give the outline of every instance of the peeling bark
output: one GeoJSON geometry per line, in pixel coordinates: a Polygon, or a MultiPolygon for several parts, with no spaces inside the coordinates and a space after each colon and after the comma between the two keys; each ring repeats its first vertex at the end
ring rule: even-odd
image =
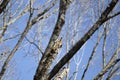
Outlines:
{"type": "Polygon", "coordinates": [[[38,67],[36,73],[34,77],[34,80],[47,80],[47,76],[49,68],[57,54],[59,53],[55,52],[50,52],[55,49],[54,48],[53,46],[55,45],[55,42],[57,39],[63,26],[65,22],[65,14],[67,9],[71,2],[68,0],[60,0],[59,13],[56,25],[55,26],[54,30],[48,45],[46,49],[42,58],[41,59],[38,67]]]}

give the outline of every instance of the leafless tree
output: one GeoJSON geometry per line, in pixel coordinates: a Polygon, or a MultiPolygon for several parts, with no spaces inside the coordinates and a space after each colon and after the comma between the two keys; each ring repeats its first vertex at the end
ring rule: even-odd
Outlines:
{"type": "Polygon", "coordinates": [[[82,80],[86,80],[86,76],[91,76],[87,74],[92,74],[92,78],[89,79],[97,80],[100,79],[100,80],[105,79],[109,80],[119,74],[120,64],[119,66],[120,56],[119,57],[120,50],[120,27],[118,22],[120,21],[119,15],[120,13],[119,7],[120,7],[120,0],[110,0],[112,1],[106,0],[107,1],[101,0],[96,0],[98,1],[92,0],[45,0],[41,1],[37,0],[0,0],[0,57],[0,80],[5,79],[5,76],[10,77],[7,73],[9,70],[9,75],[12,69],[14,68],[10,69],[11,62],[15,62],[12,60],[19,51],[26,53],[20,55],[34,55],[37,60],[37,66],[35,70],[36,71],[34,75],[33,80],[72,80],[70,79],[78,80],[79,77],[82,80]],[[100,63],[95,74],[90,69],[94,68],[99,63],[100,63]],[[88,51],[85,51],[89,48],[92,48],[88,51]]]}

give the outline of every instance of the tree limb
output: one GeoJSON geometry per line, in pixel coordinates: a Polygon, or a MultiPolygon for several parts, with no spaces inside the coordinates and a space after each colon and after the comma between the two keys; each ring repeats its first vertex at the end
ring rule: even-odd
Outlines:
{"type": "Polygon", "coordinates": [[[107,76],[106,80],[110,80],[120,68],[120,65],[118,66],[107,76]]]}
{"type": "MultiPolygon", "coordinates": [[[[47,11],[45,10],[45,12],[44,11],[40,13],[41,15],[39,17],[36,18],[36,17],[31,20],[33,13],[30,12],[30,15],[25,29],[21,35],[20,39],[18,40],[17,44],[15,46],[13,49],[10,53],[7,59],[6,60],[3,65],[0,73],[0,80],[1,80],[6,70],[8,64],[12,58],[14,56],[15,52],[18,50],[19,47],[23,40],[26,35],[31,28],[37,21],[38,18],[45,14],[46,12],[49,11],[49,9],[51,9],[50,7],[49,9],[46,8],[47,9],[47,11]],[[41,14],[41,13],[43,13],[43,14],[41,14]],[[34,21],[35,20],[35,21],[34,21]],[[34,22],[33,21],[34,21],[34,22]]],[[[32,0],[34,4],[34,0],[32,0]]],[[[54,5],[52,7],[54,6],[54,5]]]]}
{"type": "Polygon", "coordinates": [[[3,1],[0,5],[0,15],[2,13],[8,4],[10,0],[3,0],[3,1]]]}
{"type": "Polygon", "coordinates": [[[64,80],[64,77],[68,74],[69,68],[65,67],[63,67],[56,75],[52,80],[64,80]]]}
{"type": "Polygon", "coordinates": [[[120,61],[120,59],[118,59],[114,60],[119,52],[120,52],[120,48],[118,48],[111,58],[109,62],[104,68],[94,79],[95,80],[97,80],[105,74],[108,70],[109,69],[120,61]]]}
{"type": "Polygon", "coordinates": [[[120,11],[118,11],[118,12],[112,15],[107,17],[107,19],[110,19],[120,14],[120,11]]]}
{"type": "Polygon", "coordinates": [[[103,33],[99,35],[98,38],[97,42],[94,47],[91,54],[86,67],[84,70],[84,72],[83,72],[81,80],[84,80],[85,75],[89,67],[94,55],[95,54],[99,44],[101,39],[103,35],[103,33]]]}
{"type": "Polygon", "coordinates": [[[43,52],[36,43],[31,41],[26,37],[25,38],[29,43],[34,45],[41,53],[43,56],[43,52]]]}
{"type": "Polygon", "coordinates": [[[119,0],[112,0],[108,7],[105,9],[101,15],[101,16],[98,20],[91,28],[81,39],[82,40],[80,40],[73,46],[71,50],[69,50],[69,52],[55,65],[53,69],[50,73],[49,79],[50,78],[51,78],[65,65],[76,53],[83,45],[89,38],[90,40],[90,38],[94,33],[97,29],[98,31],[98,27],[99,29],[101,25],[105,22],[107,17],[109,14],[113,9],[119,0]]]}
{"type": "Polygon", "coordinates": [[[43,56],[42,57],[39,63],[39,65],[36,71],[36,73],[34,77],[34,80],[47,80],[46,77],[47,79],[46,75],[50,66],[52,63],[52,62],[58,53],[59,52],[50,52],[55,49],[54,48],[53,46],[56,45],[55,42],[57,39],[63,26],[65,22],[65,14],[68,7],[70,3],[70,1],[68,0],[60,0],[59,11],[57,22],[54,29],[53,33],[51,37],[48,45],[45,51],[43,56]]]}
{"type": "Polygon", "coordinates": [[[32,13],[29,17],[27,24],[27,26],[23,33],[22,34],[16,45],[10,53],[3,65],[2,68],[1,72],[0,73],[0,80],[1,80],[6,70],[7,66],[11,59],[14,55],[17,50],[22,42],[22,41],[29,30],[30,25],[31,26],[30,22],[32,15],[32,13]]]}

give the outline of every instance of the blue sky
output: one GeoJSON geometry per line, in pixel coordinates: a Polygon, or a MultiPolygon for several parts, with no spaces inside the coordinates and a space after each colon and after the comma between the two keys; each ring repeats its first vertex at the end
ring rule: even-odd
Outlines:
{"type": "MultiPolygon", "coordinates": [[[[74,39],[74,43],[80,39],[90,28],[96,21],[98,18],[98,16],[93,18],[92,10],[93,7],[98,7],[93,4],[86,3],[86,5],[79,5],[81,4],[77,1],[78,2],[74,2],[67,11],[66,16],[66,22],[62,29],[61,34],[60,32],[60,37],[63,37],[63,46],[58,57],[61,58],[65,55],[66,51],[66,40],[67,38],[69,42],[68,43],[69,45],[68,50],[70,50],[72,46],[72,39],[74,39]],[[77,29],[77,34],[74,38],[74,32],[75,26],[77,29]],[[87,4],[89,4],[89,8],[85,9],[87,4]],[[68,32],[69,32],[68,36],[69,38],[66,37],[67,33],[68,32]],[[85,13],[83,14],[82,12],[84,9],[85,13]],[[92,20],[94,18],[93,22],[92,20]],[[77,18],[79,17],[80,19],[77,18]],[[76,23],[77,25],[74,24],[76,23]]],[[[24,38],[24,40],[21,45],[20,48],[15,54],[13,58],[10,63],[10,68],[14,63],[15,68],[12,72],[17,75],[11,77],[9,76],[10,72],[7,76],[9,80],[32,80],[38,65],[38,60],[40,56],[38,55],[38,51],[34,45],[30,45],[24,38]]],[[[41,45],[40,45],[44,51],[46,47],[48,43],[48,42],[56,23],[58,13],[57,13],[55,14],[54,14],[48,18],[41,21],[43,23],[39,25],[37,24],[36,23],[33,27],[29,32],[26,37],[32,41],[34,37],[37,39],[39,39],[39,33],[37,33],[37,28],[40,27],[42,28],[40,36],[42,38],[41,45]],[[37,34],[38,36],[34,36],[37,34]]],[[[102,25],[98,32],[97,30],[95,33],[91,38],[91,39],[87,41],[84,47],[84,54],[81,62],[79,66],[79,70],[77,78],[77,80],[80,80],[81,76],[86,64],[87,63],[97,39],[98,34],[100,30],[104,30],[101,28],[103,27],[102,25]]],[[[85,77],[85,80],[92,80],[93,76],[94,78],[96,74],[101,71],[101,67],[100,66],[102,65],[101,60],[101,53],[102,47],[101,49],[103,42],[103,37],[101,40],[94,58],[92,64],[89,69],[85,77]]],[[[27,20],[28,20],[28,13],[25,15],[9,27],[9,32],[6,36],[5,38],[11,35],[21,32],[25,29],[27,20]],[[19,29],[13,29],[14,31],[11,29],[15,27],[19,29]]],[[[110,21],[115,23],[115,25],[110,24],[110,26],[114,26],[109,33],[110,33],[107,38],[106,53],[110,46],[115,43],[116,45],[118,40],[117,37],[116,39],[118,26],[119,24],[120,16],[118,16],[115,21],[110,21]],[[111,40],[111,34],[113,38],[111,40]],[[119,22],[114,22],[117,21],[119,22]]],[[[5,42],[5,43],[11,49],[14,47],[19,37],[16,38],[5,42]]],[[[34,5],[35,7],[39,7],[43,6],[46,2],[48,0],[36,0],[36,2],[34,5]]],[[[71,60],[71,66],[70,74],[71,76],[74,72],[76,66],[73,57],[71,60]]],[[[74,57],[81,57],[82,51],[83,53],[83,49],[80,49],[74,57]]],[[[52,12],[55,8],[58,8],[58,3],[52,10],[47,13],[48,14],[52,12]]],[[[116,77],[112,79],[115,80],[119,79],[119,77],[116,77]]],[[[25,0],[23,5],[26,5],[27,1],[25,0]]],[[[35,14],[39,13],[41,11],[35,11],[35,14]]],[[[115,50],[113,49],[111,53],[112,55],[115,50]]],[[[36,40],[35,43],[38,44],[38,41],[36,40]]],[[[108,3],[106,2],[105,8],[106,7],[108,3]]],[[[95,15],[99,14],[96,11],[95,15]]],[[[54,66],[57,63],[53,63],[54,66]]],[[[118,8],[115,9],[118,10],[118,8]]],[[[81,0],[83,1],[85,0],[81,0]]]]}

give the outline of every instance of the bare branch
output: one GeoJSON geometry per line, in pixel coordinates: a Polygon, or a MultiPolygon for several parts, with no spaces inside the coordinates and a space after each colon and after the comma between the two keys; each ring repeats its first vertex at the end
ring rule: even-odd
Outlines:
{"type": "Polygon", "coordinates": [[[68,73],[69,69],[65,67],[63,67],[56,75],[52,80],[63,80],[64,78],[68,73]]]}
{"type": "Polygon", "coordinates": [[[13,39],[21,35],[21,33],[16,35],[10,37],[10,38],[5,39],[2,41],[6,41],[12,39],[13,39]]]}
{"type": "Polygon", "coordinates": [[[11,52],[4,63],[2,67],[2,69],[0,73],[0,80],[1,80],[6,70],[8,64],[11,59],[14,55],[15,53],[18,49],[22,41],[29,30],[29,27],[31,27],[30,21],[32,17],[33,14],[30,14],[27,24],[27,26],[23,33],[22,34],[16,45],[11,52]]]}
{"type": "Polygon", "coordinates": [[[6,28],[4,27],[0,27],[0,30],[4,30],[6,28]]]}
{"type": "Polygon", "coordinates": [[[7,6],[10,0],[3,0],[3,1],[0,5],[0,15],[2,13],[7,6]]]}
{"type": "Polygon", "coordinates": [[[111,58],[109,62],[104,68],[94,79],[95,80],[97,80],[105,74],[108,70],[109,69],[120,61],[120,59],[118,59],[114,60],[119,52],[120,52],[120,48],[118,48],[111,58]]]}
{"type": "Polygon", "coordinates": [[[103,35],[103,33],[99,35],[98,38],[97,42],[94,47],[92,51],[92,54],[91,54],[86,67],[82,75],[82,76],[81,80],[84,80],[85,75],[87,71],[92,60],[94,55],[95,54],[100,41],[103,35]]]}
{"type": "Polygon", "coordinates": [[[26,36],[25,38],[29,43],[34,45],[42,54],[43,56],[43,52],[35,42],[31,42],[26,36]]]}
{"type": "Polygon", "coordinates": [[[118,11],[118,12],[112,15],[107,17],[108,20],[114,17],[115,17],[120,14],[120,11],[118,11]]]}
{"type": "MultiPolygon", "coordinates": [[[[107,23],[107,22],[103,25],[104,27],[104,34],[103,39],[104,37],[103,41],[102,52],[102,68],[104,68],[106,64],[105,54],[105,50],[106,42],[107,32],[108,32],[106,27],[107,23]]],[[[103,76],[100,78],[103,79],[105,77],[103,76]]]]}
{"type": "Polygon", "coordinates": [[[116,67],[111,73],[112,74],[109,74],[107,78],[106,79],[106,80],[110,80],[110,77],[111,79],[120,68],[120,65],[116,67]]]}
{"type": "MultiPolygon", "coordinates": [[[[40,13],[35,17],[34,18],[32,21],[32,25],[34,25],[38,20],[39,22],[39,18],[47,12],[56,4],[58,0],[55,0],[53,3],[42,12],[40,13]]],[[[42,18],[41,17],[41,19],[42,19],[42,18]]]]}
{"type": "MultiPolygon", "coordinates": [[[[30,12],[30,15],[28,20],[27,25],[20,38],[15,46],[8,57],[4,63],[4,66],[3,64],[2,69],[0,73],[0,80],[2,78],[6,70],[8,64],[11,59],[14,55],[15,53],[18,49],[24,38],[28,32],[31,28],[37,21],[36,18],[37,20],[36,16],[35,18],[31,20],[33,13],[30,12]],[[35,21],[34,22],[34,20],[35,20],[35,21]]],[[[45,9],[45,13],[43,10],[42,14],[40,13],[41,14],[38,18],[46,13],[48,11],[49,11],[50,7],[49,9],[47,9],[47,11],[45,9]]],[[[31,1],[33,1],[31,4],[35,3],[34,2],[34,0],[31,1]]]]}
{"type": "MultiPolygon", "coordinates": [[[[27,5],[27,6],[16,18],[12,19],[7,23],[4,25],[2,35],[0,35],[0,44],[2,42],[3,36],[4,36],[6,31],[7,31],[8,26],[15,22],[16,21],[26,13],[30,10],[29,7],[29,5],[27,5]]],[[[33,1],[31,4],[33,5],[34,1],[34,0],[33,1]]]]}
{"type": "Polygon", "coordinates": [[[62,67],[63,66],[73,57],[76,53],[84,44],[89,38],[90,40],[90,38],[94,33],[97,29],[98,30],[99,27],[105,22],[107,17],[109,14],[113,9],[119,0],[112,0],[108,7],[107,7],[101,15],[101,16],[98,20],[91,28],[81,39],[82,40],[79,40],[67,54],[58,62],[50,73],[50,77],[53,77],[62,67]]]}
{"type": "Polygon", "coordinates": [[[104,25],[104,36],[103,45],[102,52],[102,56],[103,68],[104,68],[106,63],[105,60],[105,49],[106,43],[107,31],[106,25],[107,23],[104,25]]]}
{"type": "MultiPolygon", "coordinates": [[[[58,53],[59,52],[55,52],[52,50],[55,50],[53,46],[56,44],[55,42],[57,39],[63,26],[65,22],[65,14],[67,9],[70,4],[70,1],[69,0],[65,1],[66,0],[61,0],[60,2],[59,9],[59,13],[56,25],[55,26],[53,33],[51,37],[48,45],[42,58],[37,69],[36,73],[34,77],[34,80],[46,80],[44,79],[48,77],[45,77],[50,66],[52,62],[55,58],[58,53]]],[[[53,77],[49,77],[49,79],[47,80],[49,80],[53,77]]]]}

